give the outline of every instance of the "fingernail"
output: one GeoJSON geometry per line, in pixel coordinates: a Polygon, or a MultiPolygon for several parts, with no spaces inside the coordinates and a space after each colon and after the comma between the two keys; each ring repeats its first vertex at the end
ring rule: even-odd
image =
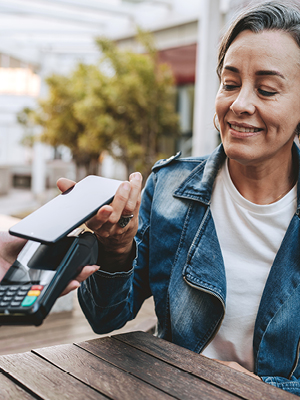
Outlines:
{"type": "Polygon", "coordinates": [[[123,189],[129,192],[131,188],[129,182],[124,182],[123,185],[123,189]]]}
{"type": "Polygon", "coordinates": [[[134,172],[136,173],[132,173],[130,176],[130,180],[133,179],[140,181],[142,180],[142,177],[140,173],[138,172],[134,172]]]}

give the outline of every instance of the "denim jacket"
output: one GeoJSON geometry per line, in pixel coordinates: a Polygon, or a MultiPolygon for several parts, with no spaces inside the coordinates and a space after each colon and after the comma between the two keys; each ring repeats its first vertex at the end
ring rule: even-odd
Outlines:
{"type": "MultiPolygon", "coordinates": [[[[226,306],[226,281],[224,264],[210,208],[211,197],[215,178],[226,157],[221,144],[209,157],[199,158],[179,158],[179,154],[167,160],[163,160],[156,163],[144,189],[139,217],[139,228],[136,237],[136,257],[133,262],[133,268],[127,272],[108,273],[100,270],[87,279],[81,287],[78,294],[81,306],[94,331],[98,333],[107,333],[122,326],[135,317],[145,299],[153,295],[158,323],[158,336],[199,353],[206,347],[216,334],[224,317],[226,306]]],[[[256,319],[253,342],[255,373],[268,383],[293,393],[300,395],[300,366],[299,362],[300,334],[300,223],[299,219],[300,193],[300,185],[298,181],[297,210],[291,221],[271,269],[263,294],[256,319]]],[[[300,152],[294,144],[295,159],[299,161],[300,152]]]]}

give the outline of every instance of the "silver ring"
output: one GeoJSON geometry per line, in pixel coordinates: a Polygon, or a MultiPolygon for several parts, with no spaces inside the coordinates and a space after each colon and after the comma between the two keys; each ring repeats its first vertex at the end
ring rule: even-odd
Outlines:
{"type": "Polygon", "coordinates": [[[121,216],[121,217],[118,222],[118,223],[121,228],[125,228],[133,217],[135,216],[133,215],[130,215],[126,216],[121,216]]]}

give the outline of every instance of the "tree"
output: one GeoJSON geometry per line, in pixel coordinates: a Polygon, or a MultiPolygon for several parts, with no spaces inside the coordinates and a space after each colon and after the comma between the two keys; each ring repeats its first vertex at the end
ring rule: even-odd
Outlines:
{"type": "Polygon", "coordinates": [[[85,132],[85,128],[81,121],[76,116],[74,110],[74,106],[85,94],[84,92],[74,88],[73,82],[78,78],[80,80],[84,79],[86,71],[82,71],[79,65],[75,72],[69,77],[61,75],[53,75],[47,78],[46,82],[48,86],[48,95],[46,99],[40,99],[37,109],[24,108],[18,115],[18,121],[27,128],[27,132],[26,141],[29,142],[30,136],[30,131],[36,126],[42,126],[42,134],[37,138],[40,140],[55,147],[62,145],[66,146],[71,150],[74,161],[77,167],[77,172],[83,166],[88,174],[96,173],[97,169],[99,153],[99,148],[91,148],[87,151],[81,147],[81,138],[85,132]]]}
{"type": "Polygon", "coordinates": [[[139,54],[129,51],[120,50],[115,43],[106,39],[96,40],[103,55],[98,65],[89,65],[79,64],[70,76],[53,75],[46,80],[49,87],[49,93],[47,98],[40,101],[38,109],[26,113],[30,119],[44,128],[40,139],[54,146],[63,144],[70,148],[77,165],[82,164],[89,166],[97,161],[100,153],[105,150],[115,158],[122,161],[126,167],[128,173],[138,169],[146,177],[149,173],[152,165],[157,159],[168,155],[163,150],[163,141],[170,137],[173,143],[179,131],[178,116],[175,111],[175,96],[173,76],[171,70],[166,64],[159,64],[157,54],[151,36],[145,33],[139,32],[138,39],[145,49],[145,53],[139,54]]]}

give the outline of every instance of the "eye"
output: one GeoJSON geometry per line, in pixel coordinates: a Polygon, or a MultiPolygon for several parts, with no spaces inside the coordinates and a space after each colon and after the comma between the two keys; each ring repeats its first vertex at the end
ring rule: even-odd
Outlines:
{"type": "Polygon", "coordinates": [[[258,89],[258,92],[263,96],[267,97],[271,97],[277,94],[277,92],[266,91],[261,89],[258,89]]]}
{"type": "Polygon", "coordinates": [[[222,87],[224,90],[229,91],[236,89],[238,87],[237,85],[233,85],[223,84],[222,87]]]}

